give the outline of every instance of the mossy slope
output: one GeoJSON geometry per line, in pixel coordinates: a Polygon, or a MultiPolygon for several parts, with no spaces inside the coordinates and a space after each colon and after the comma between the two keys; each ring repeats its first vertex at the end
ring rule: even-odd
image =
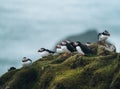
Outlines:
{"type": "Polygon", "coordinates": [[[8,72],[1,77],[0,80],[0,89],[5,89],[5,87],[10,87],[10,89],[120,89],[120,58],[119,56],[120,54],[115,54],[104,56],[86,56],[82,57],[78,54],[70,54],[64,53],[62,54],[56,55],[52,56],[52,55],[45,57],[34,62],[32,66],[28,68],[23,68],[16,70],[15,70],[8,72]]]}

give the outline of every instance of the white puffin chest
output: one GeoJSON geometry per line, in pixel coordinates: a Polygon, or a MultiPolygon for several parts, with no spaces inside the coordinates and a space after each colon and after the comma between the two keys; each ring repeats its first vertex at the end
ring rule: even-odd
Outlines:
{"type": "Polygon", "coordinates": [[[63,52],[67,52],[70,53],[70,52],[67,48],[67,46],[61,46],[61,48],[63,52]]]}
{"type": "Polygon", "coordinates": [[[80,47],[81,46],[77,46],[76,48],[77,52],[83,54],[84,55],[85,54],[80,47]]]}
{"type": "Polygon", "coordinates": [[[44,52],[40,52],[41,57],[44,57],[49,55],[51,54],[47,51],[42,51],[44,52]]]}
{"type": "Polygon", "coordinates": [[[64,52],[61,48],[57,48],[56,51],[57,53],[61,53],[64,52]]]}
{"type": "Polygon", "coordinates": [[[22,62],[22,65],[25,67],[33,65],[32,64],[32,62],[30,61],[25,61],[27,62],[22,62]]]}

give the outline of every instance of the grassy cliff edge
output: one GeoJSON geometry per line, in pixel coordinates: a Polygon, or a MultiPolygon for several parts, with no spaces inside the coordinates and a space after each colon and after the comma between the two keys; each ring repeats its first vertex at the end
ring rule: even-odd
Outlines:
{"type": "Polygon", "coordinates": [[[63,53],[61,54],[55,55],[51,55],[38,60],[36,62],[35,61],[31,67],[25,67],[11,71],[10,71],[6,73],[2,76],[0,78],[0,89],[7,89],[7,87],[10,89],[120,89],[120,55],[119,53],[115,53],[110,55],[104,56],[97,56],[93,55],[87,56],[82,56],[82,58],[79,54],[73,53],[71,54],[63,53]]]}

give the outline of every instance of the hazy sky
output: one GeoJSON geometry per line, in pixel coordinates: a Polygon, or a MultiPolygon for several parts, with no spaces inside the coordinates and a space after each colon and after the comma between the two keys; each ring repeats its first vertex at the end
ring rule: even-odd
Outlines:
{"type": "MultiPolygon", "coordinates": [[[[39,48],[43,47],[52,49],[55,43],[59,40],[60,40],[66,36],[83,32],[89,29],[94,28],[98,29],[99,32],[104,30],[105,29],[109,30],[111,33],[111,35],[110,39],[117,47],[118,52],[120,49],[119,43],[120,25],[120,0],[0,0],[0,60],[2,64],[0,64],[0,70],[1,68],[3,63],[3,66],[5,62],[5,66],[10,64],[10,65],[14,64],[18,65],[22,65],[19,63],[22,57],[25,56],[29,57],[35,60],[40,57],[37,51],[39,48]]],[[[6,68],[7,69],[8,65],[6,68]]]]}
{"type": "MultiPolygon", "coordinates": [[[[59,40],[71,34],[80,33],[90,28],[95,28],[99,30],[107,29],[113,32],[117,32],[114,34],[116,34],[120,33],[118,32],[120,27],[120,12],[119,5],[120,1],[118,0],[89,0],[43,0],[14,0],[1,0],[0,7],[0,47],[2,50],[0,51],[1,53],[0,57],[4,58],[6,54],[11,56],[13,53],[17,55],[30,55],[34,52],[32,51],[38,49],[39,47],[43,47],[52,48],[51,46],[53,46],[57,40],[59,40]]],[[[118,38],[114,35],[114,38],[117,38],[115,41],[116,42],[118,38]]]]}

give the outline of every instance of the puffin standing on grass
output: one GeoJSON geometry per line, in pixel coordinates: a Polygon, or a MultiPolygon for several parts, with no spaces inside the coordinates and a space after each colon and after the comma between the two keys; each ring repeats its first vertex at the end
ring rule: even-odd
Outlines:
{"type": "Polygon", "coordinates": [[[75,47],[71,44],[73,43],[69,41],[65,41],[61,42],[61,47],[64,52],[71,53],[76,51],[75,47]]]}
{"type": "Polygon", "coordinates": [[[103,32],[98,34],[98,40],[101,41],[105,42],[108,38],[109,36],[110,38],[110,33],[106,30],[103,32]]]}
{"type": "Polygon", "coordinates": [[[105,46],[105,50],[107,50],[111,52],[116,52],[116,48],[115,45],[108,43],[106,43],[106,41],[108,38],[109,36],[110,38],[110,33],[106,30],[103,32],[98,34],[98,39],[100,44],[104,46],[105,46]]]}
{"type": "Polygon", "coordinates": [[[77,50],[76,51],[76,46],[73,44],[75,43],[69,40],[64,41],[68,44],[68,49],[72,50],[70,51],[72,52],[76,52],[77,50]]]}
{"type": "Polygon", "coordinates": [[[57,46],[56,44],[56,53],[63,53],[64,51],[59,43],[57,46]]]}
{"type": "Polygon", "coordinates": [[[92,54],[92,51],[85,45],[78,41],[76,42],[75,42],[74,46],[75,44],[76,48],[77,52],[81,54],[81,55],[85,55],[92,54]]]}
{"type": "Polygon", "coordinates": [[[68,49],[68,44],[64,41],[62,41],[60,45],[61,45],[61,50],[62,48],[63,52],[70,53],[72,52],[68,49]]]}
{"type": "Polygon", "coordinates": [[[28,67],[32,65],[32,60],[26,57],[23,57],[22,61],[23,67],[28,67]]]}
{"type": "Polygon", "coordinates": [[[41,57],[43,57],[56,53],[54,52],[44,48],[41,48],[41,49],[37,51],[40,53],[41,57]]]}

